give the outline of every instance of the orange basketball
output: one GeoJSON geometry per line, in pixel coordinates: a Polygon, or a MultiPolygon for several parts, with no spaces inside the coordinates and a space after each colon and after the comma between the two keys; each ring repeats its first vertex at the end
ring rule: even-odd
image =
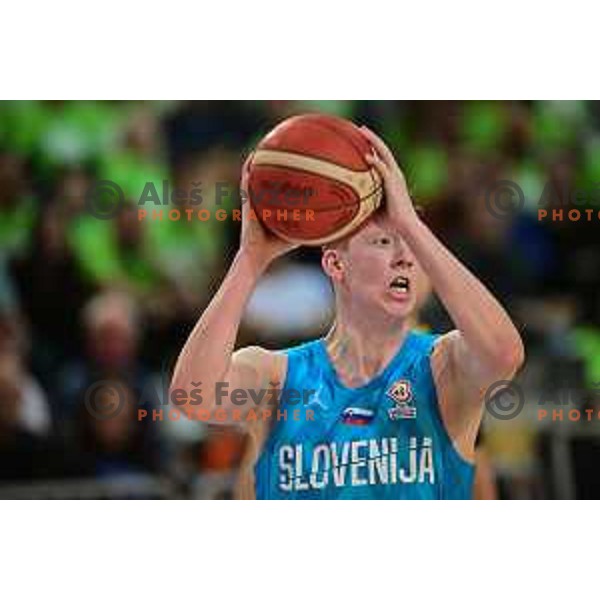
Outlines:
{"type": "Polygon", "coordinates": [[[380,175],[364,158],[371,150],[370,145],[357,126],[346,120],[329,115],[307,114],[290,118],[277,125],[258,145],[249,166],[248,191],[251,205],[260,221],[275,234],[289,241],[306,245],[321,245],[348,235],[367,219],[381,203],[382,187],[380,175]]]}

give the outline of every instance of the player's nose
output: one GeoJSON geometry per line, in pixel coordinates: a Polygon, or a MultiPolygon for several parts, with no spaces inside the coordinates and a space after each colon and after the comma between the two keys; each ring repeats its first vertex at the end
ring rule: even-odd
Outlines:
{"type": "Polygon", "coordinates": [[[394,252],[392,258],[392,268],[409,268],[413,266],[415,262],[411,252],[409,248],[406,243],[402,239],[398,239],[394,245],[394,252]]]}

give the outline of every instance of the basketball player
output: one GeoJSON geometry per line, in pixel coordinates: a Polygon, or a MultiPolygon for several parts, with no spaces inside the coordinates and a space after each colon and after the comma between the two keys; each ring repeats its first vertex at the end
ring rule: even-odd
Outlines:
{"type": "MultiPolygon", "coordinates": [[[[231,395],[217,394],[216,389],[257,391],[266,387],[281,389],[272,418],[246,422],[249,440],[237,492],[239,498],[306,499],[464,499],[472,497],[474,444],[482,416],[484,391],[494,381],[511,378],[525,358],[520,336],[505,311],[478,279],[450,253],[420,219],[409,196],[403,175],[386,143],[367,128],[362,128],[374,151],[365,158],[383,177],[386,205],[351,235],[322,249],[322,267],[334,285],[336,310],[335,322],[325,337],[277,353],[253,346],[232,352],[245,305],[261,275],[272,261],[294,246],[271,235],[255,220],[248,219],[248,202],[244,202],[241,246],[222,285],[187,340],[175,367],[172,388],[190,390],[193,384],[202,381],[202,408],[227,408],[233,413],[256,408],[250,400],[243,406],[231,395]],[[442,336],[419,333],[409,328],[423,269],[457,328],[442,336]]],[[[247,166],[243,167],[242,190],[247,184],[247,166]]]]}

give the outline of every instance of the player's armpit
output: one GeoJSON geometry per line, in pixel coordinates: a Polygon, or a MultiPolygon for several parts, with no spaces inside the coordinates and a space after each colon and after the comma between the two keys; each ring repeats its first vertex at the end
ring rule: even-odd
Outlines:
{"type": "Polygon", "coordinates": [[[483,401],[487,387],[495,381],[494,376],[480,363],[466,352],[460,332],[455,330],[440,337],[435,344],[431,359],[431,366],[437,394],[440,411],[444,424],[458,451],[465,459],[473,461],[475,454],[475,442],[483,414],[483,401]]]}

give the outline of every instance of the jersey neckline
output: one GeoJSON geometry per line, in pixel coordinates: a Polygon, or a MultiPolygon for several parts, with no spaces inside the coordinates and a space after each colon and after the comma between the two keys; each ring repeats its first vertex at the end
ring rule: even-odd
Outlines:
{"type": "Polygon", "coordinates": [[[403,357],[408,357],[408,351],[413,344],[417,335],[413,330],[409,330],[404,339],[393,356],[382,370],[366,383],[357,387],[347,387],[341,380],[333,364],[326,346],[325,338],[322,337],[317,340],[317,348],[323,359],[326,369],[337,386],[348,392],[364,391],[377,385],[387,377],[398,365],[403,357]]]}

